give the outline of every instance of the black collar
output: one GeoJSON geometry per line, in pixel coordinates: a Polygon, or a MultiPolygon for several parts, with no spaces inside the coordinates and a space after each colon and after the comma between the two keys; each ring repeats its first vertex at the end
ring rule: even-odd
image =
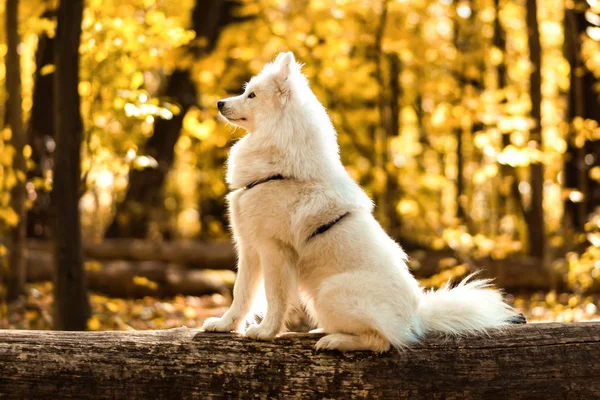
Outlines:
{"type": "Polygon", "coordinates": [[[319,227],[311,234],[307,240],[308,241],[309,241],[318,235],[324,233],[350,214],[350,212],[347,212],[333,220],[319,227]]]}
{"type": "Polygon", "coordinates": [[[285,180],[286,178],[280,174],[279,174],[272,176],[255,181],[251,182],[251,183],[244,187],[244,189],[251,189],[256,186],[269,181],[276,180],[285,180]]]}

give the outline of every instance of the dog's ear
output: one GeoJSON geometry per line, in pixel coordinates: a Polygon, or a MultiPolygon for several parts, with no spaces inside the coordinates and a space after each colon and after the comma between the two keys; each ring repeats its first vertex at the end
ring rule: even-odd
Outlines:
{"type": "Polygon", "coordinates": [[[294,58],[294,56],[292,52],[280,52],[277,56],[274,62],[276,64],[280,64],[284,58],[284,57],[288,57],[291,56],[293,60],[294,58]]]}
{"type": "Polygon", "coordinates": [[[275,61],[276,71],[276,76],[275,78],[280,90],[280,93],[285,97],[289,97],[291,88],[290,76],[295,71],[293,70],[298,68],[294,56],[292,52],[285,52],[278,55],[275,61]]]}

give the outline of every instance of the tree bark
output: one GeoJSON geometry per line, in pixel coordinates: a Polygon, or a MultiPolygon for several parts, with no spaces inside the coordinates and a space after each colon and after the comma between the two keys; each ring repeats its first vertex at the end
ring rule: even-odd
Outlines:
{"type": "Polygon", "coordinates": [[[504,330],[493,330],[489,336],[455,339],[430,335],[406,352],[391,351],[385,354],[323,352],[317,353],[312,349],[320,334],[288,334],[269,342],[260,342],[229,334],[206,333],[184,328],[161,331],[107,332],[0,331],[0,354],[4,355],[0,368],[0,395],[9,399],[35,398],[154,399],[189,398],[329,398],[352,399],[372,398],[491,399],[591,399],[600,397],[600,323],[574,323],[570,324],[537,324],[513,326],[504,330]]]}
{"type": "MultiPolygon", "coordinates": [[[[539,150],[543,150],[542,142],[541,121],[541,103],[542,99],[541,88],[541,48],[537,16],[537,5],[536,0],[527,0],[527,19],[530,53],[530,60],[532,65],[532,69],[530,83],[530,93],[532,106],[531,115],[535,124],[530,133],[530,139],[536,143],[539,150]]],[[[543,191],[544,171],[542,161],[531,161],[530,168],[531,204],[529,209],[526,214],[529,240],[529,255],[536,257],[543,258],[546,245],[543,203],[543,191]]]]}
{"type": "MultiPolygon", "coordinates": [[[[568,114],[569,122],[576,118],[590,119],[600,122],[600,99],[595,88],[598,84],[598,80],[590,71],[586,69],[581,54],[581,35],[585,34],[586,28],[589,24],[585,18],[583,10],[576,10],[572,9],[565,12],[565,55],[569,62],[571,69],[568,114]]],[[[565,172],[565,186],[579,191],[584,194],[582,200],[575,203],[570,200],[565,201],[565,216],[569,217],[572,226],[580,231],[584,231],[584,225],[588,220],[588,216],[600,202],[600,184],[589,177],[589,169],[600,164],[599,157],[595,157],[590,165],[584,161],[587,154],[598,154],[600,147],[599,141],[594,142],[588,141],[579,147],[571,141],[567,150],[564,172],[565,172]]]]}
{"type": "Polygon", "coordinates": [[[25,184],[25,174],[26,168],[23,150],[26,142],[25,133],[23,128],[20,57],[17,50],[20,39],[18,32],[18,0],[7,0],[5,14],[7,41],[6,68],[6,88],[8,96],[7,107],[8,123],[12,130],[11,144],[14,149],[14,155],[12,167],[16,177],[16,183],[11,192],[11,200],[10,204],[12,209],[18,217],[17,223],[10,228],[10,252],[7,281],[7,300],[12,301],[16,299],[24,292],[25,274],[25,266],[26,212],[25,203],[26,199],[25,184]]]}
{"type": "MultiPolygon", "coordinates": [[[[401,218],[396,207],[402,194],[396,175],[395,167],[390,161],[389,140],[385,139],[384,146],[384,152],[383,156],[386,175],[385,199],[384,203],[387,208],[385,211],[389,223],[388,230],[392,235],[400,230],[401,224],[401,218]]],[[[387,55],[386,59],[389,64],[390,81],[389,82],[390,93],[389,100],[389,137],[394,137],[400,134],[400,100],[402,95],[402,91],[399,79],[402,67],[400,59],[398,55],[394,53],[387,55]]]]}
{"type": "MultiPolygon", "coordinates": [[[[54,45],[55,39],[42,34],[39,38],[36,56],[36,69],[34,81],[33,100],[30,119],[28,126],[28,134],[32,151],[31,159],[34,163],[33,169],[28,172],[28,179],[47,177],[47,172],[53,170],[52,151],[54,147],[54,130],[55,126],[54,113],[52,105],[54,93],[54,78],[53,74],[42,75],[42,67],[54,64],[54,45]]],[[[31,208],[27,214],[27,237],[44,238],[52,238],[51,204],[50,193],[42,188],[36,188],[36,197],[31,208]]],[[[54,16],[54,12],[47,12],[44,17],[50,18],[54,16]]]]}
{"type": "MultiPolygon", "coordinates": [[[[390,123],[391,123],[389,102],[388,85],[384,76],[384,69],[385,55],[383,49],[383,39],[387,22],[389,0],[381,0],[379,8],[378,22],[374,33],[373,54],[375,70],[374,73],[378,88],[377,109],[379,114],[379,126],[374,127],[373,140],[374,151],[373,166],[378,172],[374,177],[375,180],[379,180],[381,175],[385,176],[388,146],[388,139],[389,135],[398,133],[392,133],[390,123]]],[[[386,229],[390,229],[390,224],[388,212],[389,207],[385,187],[380,189],[381,193],[374,194],[376,204],[375,215],[382,226],[386,229]]],[[[387,179],[384,182],[387,187],[387,179]]]]}
{"type": "Polygon", "coordinates": [[[54,233],[56,274],[54,288],[54,319],[56,329],[67,330],[82,330],[86,328],[90,309],[84,268],[79,208],[79,190],[81,178],[80,156],[83,127],[80,112],[80,100],[78,92],[79,70],[79,48],[83,7],[83,0],[62,0],[59,7],[55,54],[56,69],[54,79],[55,88],[54,107],[56,121],[56,148],[53,179],[52,202],[53,210],[56,214],[54,233]]]}

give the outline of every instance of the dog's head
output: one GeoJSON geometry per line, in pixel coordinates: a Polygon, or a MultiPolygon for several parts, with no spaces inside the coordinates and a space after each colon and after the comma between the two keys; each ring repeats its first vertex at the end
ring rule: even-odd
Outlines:
{"type": "Polygon", "coordinates": [[[220,114],[232,124],[243,128],[251,132],[259,129],[261,125],[269,121],[273,121],[292,99],[295,88],[303,85],[307,86],[306,80],[300,71],[301,66],[296,62],[292,51],[279,54],[274,62],[265,65],[261,73],[251,79],[245,87],[244,93],[238,96],[220,100],[217,104],[220,114]]]}

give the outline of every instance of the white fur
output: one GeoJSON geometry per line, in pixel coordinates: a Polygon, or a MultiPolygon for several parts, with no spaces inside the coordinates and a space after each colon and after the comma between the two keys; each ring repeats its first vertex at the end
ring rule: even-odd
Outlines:
{"type": "Polygon", "coordinates": [[[313,320],[327,335],[318,341],[316,348],[346,351],[367,350],[383,353],[391,347],[404,348],[430,330],[456,335],[484,331],[488,328],[503,326],[514,311],[502,301],[499,291],[487,287],[488,281],[466,280],[455,288],[444,288],[435,292],[424,292],[407,268],[405,252],[384,231],[372,215],[372,202],[347,173],[340,160],[335,131],[325,110],[312,92],[291,52],[281,54],[247,85],[244,94],[224,100],[220,113],[231,122],[250,132],[232,148],[228,163],[227,180],[232,190],[228,197],[231,224],[239,258],[239,268],[232,305],[222,318],[212,318],[204,322],[203,329],[209,331],[242,330],[263,278],[268,307],[262,323],[248,328],[244,334],[255,339],[270,340],[282,331],[288,310],[299,298],[313,320]],[[351,213],[323,234],[308,239],[315,230],[347,212],[351,213]],[[249,183],[280,174],[288,179],[270,181],[246,190],[249,183]]]}

